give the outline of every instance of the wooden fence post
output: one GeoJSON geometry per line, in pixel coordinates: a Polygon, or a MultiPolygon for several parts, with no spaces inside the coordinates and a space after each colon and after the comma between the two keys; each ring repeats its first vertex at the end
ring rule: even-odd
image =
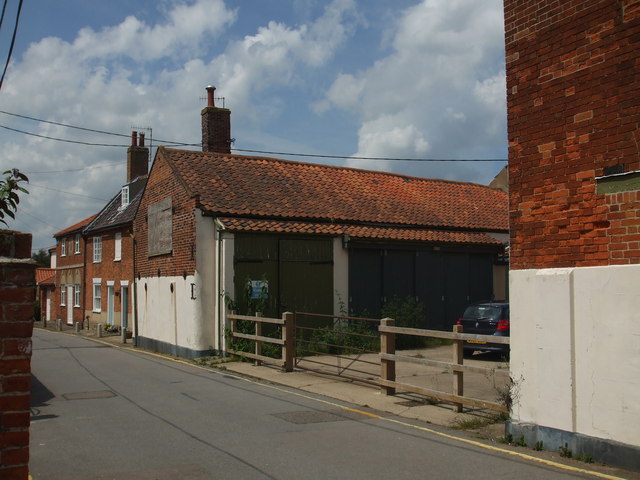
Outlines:
{"type": "MultiPolygon", "coordinates": [[[[453,364],[458,365],[463,365],[463,348],[464,340],[455,339],[453,346],[453,364]]],[[[463,396],[464,392],[463,385],[463,371],[453,371],[453,394],[459,396],[463,396]]],[[[454,411],[459,413],[463,411],[463,403],[454,403],[454,411]]],[[[463,325],[453,325],[453,333],[463,333],[463,325]]]]}
{"type": "MultiPolygon", "coordinates": [[[[395,333],[380,332],[380,347],[381,353],[395,355],[395,333]]],[[[381,359],[381,376],[383,380],[391,381],[395,382],[396,379],[395,364],[394,360],[381,359]]],[[[383,318],[380,323],[381,326],[387,326],[392,327],[396,325],[394,319],[388,318],[383,318]]],[[[386,395],[395,395],[396,391],[395,387],[383,386],[381,388],[386,395]]]]}
{"type": "Polygon", "coordinates": [[[283,370],[286,372],[292,372],[294,368],[295,346],[295,314],[291,312],[284,312],[282,316],[284,323],[282,330],[282,339],[284,343],[282,349],[283,370]]]}
{"type": "MultiPolygon", "coordinates": [[[[262,341],[256,339],[255,344],[255,355],[262,355],[262,341]]],[[[255,321],[255,336],[262,336],[262,322],[258,321],[255,321]]],[[[263,365],[263,361],[255,359],[254,364],[255,366],[259,366],[263,365]]],[[[255,315],[257,317],[261,317],[264,315],[260,312],[256,312],[255,315]]]]}

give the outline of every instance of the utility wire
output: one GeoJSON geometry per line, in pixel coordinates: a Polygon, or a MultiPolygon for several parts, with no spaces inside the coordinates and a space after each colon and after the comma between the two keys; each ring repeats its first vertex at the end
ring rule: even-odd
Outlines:
{"type": "Polygon", "coordinates": [[[101,198],[70,192],[65,191],[46,186],[29,183],[29,187],[34,187],[41,188],[69,195],[82,197],[101,201],[107,202],[110,200],[101,198]]]}
{"type": "MultiPolygon", "coordinates": [[[[367,157],[361,156],[339,155],[311,154],[242,149],[232,148],[231,151],[275,155],[318,158],[384,161],[425,162],[506,162],[508,159],[499,159],[495,158],[485,159],[455,159],[433,158],[408,158],[386,157],[367,157]]],[[[39,122],[95,133],[129,138],[129,135],[93,129],[39,119],[34,117],[26,116],[0,110],[0,113],[39,122]]],[[[127,147],[130,145],[94,143],[70,140],[36,134],[0,125],[1,128],[32,136],[58,141],[93,146],[122,147],[127,147]]],[[[190,143],[170,141],[160,139],[156,139],[157,142],[163,143],[167,146],[201,146],[201,143],[190,143]]]]}
{"type": "Polygon", "coordinates": [[[126,147],[129,145],[117,144],[104,144],[88,142],[79,141],[64,139],[48,136],[37,134],[13,128],[2,125],[0,125],[0,129],[1,128],[23,134],[40,138],[62,142],[84,145],[93,146],[121,147],[126,147]]]}
{"type": "Polygon", "coordinates": [[[8,0],[5,0],[3,5],[2,12],[2,13],[0,17],[0,30],[1,30],[3,22],[5,15],[8,0]]]}
{"type": "Polygon", "coordinates": [[[371,160],[392,161],[421,162],[504,162],[508,160],[504,159],[449,159],[427,158],[403,158],[381,157],[344,156],[338,155],[309,154],[280,152],[240,149],[231,149],[234,151],[256,153],[274,155],[298,156],[307,157],[341,159],[371,160]]]}
{"type": "Polygon", "coordinates": [[[26,172],[28,175],[41,174],[66,173],[82,171],[83,170],[103,168],[107,168],[122,165],[127,162],[120,161],[118,162],[114,162],[102,165],[97,165],[87,166],[70,169],[49,171],[32,171],[26,172]]]}
{"type": "MultiPolygon", "coordinates": [[[[23,0],[20,0],[19,2],[12,38],[4,69],[2,75],[0,79],[0,90],[1,90],[5,75],[8,68],[14,47],[21,11],[23,0]]],[[[4,7],[3,9],[3,17],[4,15],[4,7]]]]}

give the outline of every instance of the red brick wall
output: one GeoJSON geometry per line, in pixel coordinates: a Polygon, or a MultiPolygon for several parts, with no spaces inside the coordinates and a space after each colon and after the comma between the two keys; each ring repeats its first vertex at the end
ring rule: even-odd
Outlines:
{"type": "Polygon", "coordinates": [[[2,231],[0,235],[0,256],[11,257],[0,260],[0,444],[0,478],[15,480],[26,480],[28,476],[30,405],[30,366],[35,294],[35,263],[20,262],[15,259],[30,259],[31,235],[2,231]]]}
{"type": "MultiPolygon", "coordinates": [[[[72,232],[58,238],[57,239],[56,255],[57,259],[55,282],[55,290],[51,300],[52,309],[51,316],[52,320],[61,319],[64,325],[67,321],[68,310],[72,309],[72,317],[73,323],[83,321],[83,314],[82,305],[76,307],[73,303],[69,306],[69,302],[65,298],[65,305],[61,306],[61,284],[74,284],[78,283],[83,287],[85,248],[86,248],[85,239],[81,237],[80,242],[80,252],[75,254],[75,237],[77,232],[72,232]],[[66,242],[66,255],[62,257],[62,242],[66,242]],[[73,277],[73,281],[69,280],[73,277]]],[[[81,290],[81,296],[85,294],[81,290]]]]}
{"type": "Polygon", "coordinates": [[[114,300],[114,312],[122,312],[120,295],[121,289],[120,281],[127,279],[130,283],[128,312],[132,313],[132,301],[133,267],[133,241],[130,228],[121,228],[95,233],[88,236],[86,240],[86,257],[84,295],[85,316],[89,314],[91,322],[100,320],[92,314],[93,305],[93,278],[101,278],[101,301],[102,311],[105,315],[107,311],[107,281],[114,281],[114,292],[116,296],[114,300]],[[98,263],[93,263],[93,237],[102,237],[102,260],[98,263]],[[115,233],[121,233],[121,257],[120,261],[115,261],[115,233]]]}
{"type": "Polygon", "coordinates": [[[182,183],[177,176],[174,170],[159,150],[151,170],[146,186],[134,223],[134,230],[136,245],[136,270],[141,277],[156,276],[174,276],[191,275],[195,273],[195,215],[196,199],[191,197],[182,183]],[[149,206],[168,197],[172,198],[172,254],[148,257],[148,222],[147,215],[149,206]]]}
{"type": "Polygon", "coordinates": [[[619,166],[626,173],[640,168],[640,0],[540,0],[534,1],[504,0],[505,15],[507,74],[511,241],[511,268],[515,269],[640,263],[640,212],[637,191],[625,197],[596,194],[596,177],[603,176],[605,167],[619,166]]]}

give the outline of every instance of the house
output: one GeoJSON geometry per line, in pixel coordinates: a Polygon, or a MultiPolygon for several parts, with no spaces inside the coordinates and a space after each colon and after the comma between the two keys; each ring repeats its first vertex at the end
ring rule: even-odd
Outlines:
{"type": "Polygon", "coordinates": [[[132,132],[132,143],[127,152],[127,182],[97,215],[84,228],[82,234],[86,241],[86,256],[84,289],[85,293],[84,316],[92,324],[102,323],[106,326],[116,326],[132,329],[133,304],[131,290],[134,276],[132,223],[145,185],[148,168],[149,149],[144,145],[144,133],[138,137],[137,132],[132,132]]]}
{"type": "Polygon", "coordinates": [[[594,460],[640,471],[640,282],[640,10],[638,1],[577,0],[570,2],[505,0],[509,151],[510,232],[511,376],[514,380],[512,416],[507,430],[515,437],[523,436],[530,445],[540,441],[546,449],[568,448],[575,455],[590,455],[594,460]]]}
{"type": "Polygon", "coordinates": [[[53,304],[55,297],[55,269],[51,268],[36,268],[35,274],[37,293],[37,301],[39,302],[40,310],[40,318],[35,320],[38,321],[48,322],[52,320],[53,304]]]}
{"type": "Polygon", "coordinates": [[[61,319],[70,326],[77,322],[83,323],[83,310],[81,302],[82,296],[82,287],[84,283],[86,243],[81,230],[95,218],[95,214],[73,225],[54,234],[57,244],[55,253],[52,257],[55,261],[55,286],[56,290],[54,310],[56,319],[61,319]]]}
{"type": "Polygon", "coordinates": [[[504,192],[476,184],[417,178],[401,175],[259,157],[230,154],[230,110],[216,107],[213,100],[214,87],[208,87],[208,106],[202,110],[202,152],[159,147],[134,222],[137,304],[137,343],[144,347],[191,358],[214,351],[225,351],[226,301],[232,300],[242,308],[252,298],[263,298],[265,315],[276,316],[286,310],[339,315],[343,304],[352,312],[378,315],[383,304],[394,296],[417,298],[427,306],[426,326],[449,329],[470,301],[504,297],[504,290],[494,278],[503,278],[505,267],[499,260],[508,237],[507,197],[504,192]]]}

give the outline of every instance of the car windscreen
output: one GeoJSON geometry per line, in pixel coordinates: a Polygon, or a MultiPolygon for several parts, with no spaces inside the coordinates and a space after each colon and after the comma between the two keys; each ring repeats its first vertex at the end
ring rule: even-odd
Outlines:
{"type": "Polygon", "coordinates": [[[464,313],[463,318],[468,319],[484,319],[499,320],[501,313],[501,307],[479,305],[475,305],[467,307],[464,313]]]}

